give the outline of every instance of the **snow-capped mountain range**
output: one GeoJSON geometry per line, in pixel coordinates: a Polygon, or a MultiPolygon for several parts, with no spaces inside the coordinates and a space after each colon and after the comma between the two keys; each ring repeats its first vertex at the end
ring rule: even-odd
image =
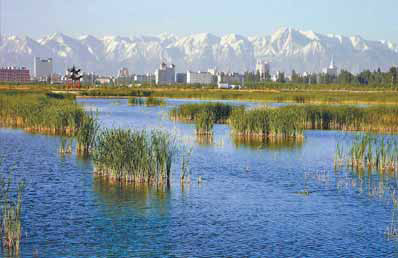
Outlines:
{"type": "Polygon", "coordinates": [[[385,70],[398,63],[398,45],[388,41],[371,41],[358,36],[349,37],[337,35],[326,35],[310,31],[303,31],[290,28],[281,28],[269,36],[260,36],[246,37],[235,34],[226,35],[221,37],[206,33],[179,37],[169,34],[163,34],[156,36],[148,36],[120,37],[115,36],[99,38],[90,35],[75,38],[59,33],[44,37],[37,40],[27,37],[8,36],[3,38],[0,45],[0,66],[25,66],[32,69],[34,56],[53,57],[55,66],[55,71],[61,73],[68,67],[74,64],[80,67],[85,71],[111,75],[116,73],[121,67],[128,67],[131,73],[142,73],[153,72],[162,61],[175,64],[177,71],[196,70],[204,70],[215,67],[222,71],[231,72],[253,71],[257,60],[269,61],[273,72],[280,70],[290,73],[293,68],[298,72],[318,72],[328,65],[332,57],[339,68],[346,69],[355,73],[367,69],[373,70],[379,68],[385,70]]]}

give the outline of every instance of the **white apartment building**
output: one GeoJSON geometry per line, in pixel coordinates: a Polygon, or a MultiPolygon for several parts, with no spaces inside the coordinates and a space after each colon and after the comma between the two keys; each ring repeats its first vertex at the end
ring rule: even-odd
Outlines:
{"type": "Polygon", "coordinates": [[[214,82],[212,74],[207,72],[195,72],[187,71],[187,83],[190,84],[211,84],[214,82]]]}
{"type": "Polygon", "coordinates": [[[130,76],[128,68],[124,67],[120,69],[118,73],[118,78],[128,78],[130,76]]]}
{"type": "Polygon", "coordinates": [[[137,83],[150,83],[156,79],[155,76],[156,75],[150,74],[138,75],[138,74],[134,76],[134,81],[137,83]]]}
{"type": "Polygon", "coordinates": [[[168,84],[174,84],[175,82],[175,65],[173,64],[169,66],[168,66],[164,63],[163,62],[160,66],[160,68],[155,71],[155,80],[157,85],[168,84]]]}
{"type": "Polygon", "coordinates": [[[35,57],[34,60],[34,72],[33,74],[35,78],[40,79],[45,79],[53,74],[53,58],[43,59],[39,57],[35,57]]]}
{"type": "Polygon", "coordinates": [[[269,75],[270,75],[270,63],[268,62],[261,61],[257,61],[256,66],[256,73],[259,73],[261,79],[266,79],[266,76],[269,75]]]}

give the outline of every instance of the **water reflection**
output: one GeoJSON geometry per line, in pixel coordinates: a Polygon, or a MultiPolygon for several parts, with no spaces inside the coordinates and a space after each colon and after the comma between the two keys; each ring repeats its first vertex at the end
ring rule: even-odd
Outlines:
{"type": "Polygon", "coordinates": [[[213,135],[196,135],[196,143],[200,145],[206,146],[213,145],[214,141],[214,139],[213,135]]]}
{"type": "Polygon", "coordinates": [[[275,139],[271,138],[253,137],[246,137],[232,136],[233,142],[236,148],[242,148],[259,149],[282,150],[293,150],[302,148],[304,143],[304,138],[290,139],[275,139]]]}
{"type": "Polygon", "coordinates": [[[120,209],[128,208],[143,216],[147,216],[154,213],[161,215],[165,215],[168,210],[170,205],[170,190],[165,186],[151,186],[147,184],[129,184],[118,182],[110,181],[101,177],[95,177],[93,183],[93,188],[98,197],[99,201],[108,208],[107,211],[114,215],[120,209]]]}

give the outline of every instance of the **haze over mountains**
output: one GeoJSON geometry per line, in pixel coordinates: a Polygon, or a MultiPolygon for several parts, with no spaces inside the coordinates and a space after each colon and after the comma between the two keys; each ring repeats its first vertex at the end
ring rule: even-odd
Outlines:
{"type": "Polygon", "coordinates": [[[216,67],[221,71],[242,72],[255,69],[256,60],[270,61],[272,71],[280,70],[290,73],[293,68],[298,72],[318,72],[328,65],[333,56],[337,66],[355,73],[367,69],[373,70],[379,68],[385,70],[394,65],[398,65],[398,45],[388,41],[371,41],[358,36],[347,37],[338,35],[326,35],[310,31],[302,31],[290,28],[281,28],[269,36],[260,36],[246,37],[235,34],[231,34],[220,37],[207,33],[179,37],[169,34],[162,34],[158,36],[111,37],[97,38],[93,36],[85,36],[74,38],[58,33],[35,40],[28,37],[22,37],[10,36],[3,39],[0,48],[0,66],[7,66],[11,65],[24,66],[32,69],[34,56],[53,57],[56,72],[63,73],[67,67],[74,64],[81,67],[84,71],[110,75],[115,73],[122,67],[128,67],[131,73],[140,73],[153,72],[159,65],[163,61],[176,64],[177,71],[196,70],[206,70],[211,67],[216,67]]]}

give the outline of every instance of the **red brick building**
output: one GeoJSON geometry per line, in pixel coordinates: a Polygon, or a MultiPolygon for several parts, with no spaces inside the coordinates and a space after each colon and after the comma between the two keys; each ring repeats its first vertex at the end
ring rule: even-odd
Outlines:
{"type": "Polygon", "coordinates": [[[27,68],[23,67],[22,68],[12,67],[8,67],[6,68],[0,68],[0,82],[12,82],[25,83],[30,82],[30,72],[27,68]]]}

